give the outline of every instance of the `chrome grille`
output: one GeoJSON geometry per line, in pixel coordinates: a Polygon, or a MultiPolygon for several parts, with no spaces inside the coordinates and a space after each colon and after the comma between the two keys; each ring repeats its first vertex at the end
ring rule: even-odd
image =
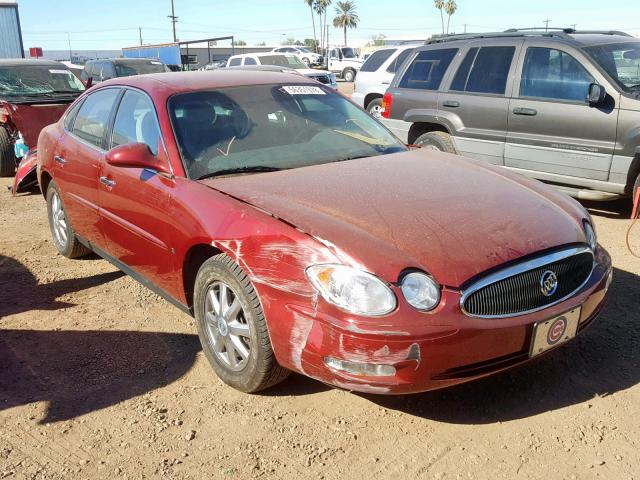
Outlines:
{"type": "Polygon", "coordinates": [[[506,268],[482,278],[463,290],[461,305],[464,312],[471,316],[486,318],[496,318],[520,315],[543,309],[555,304],[569,297],[585,284],[591,273],[594,263],[593,253],[587,248],[574,248],[556,252],[506,268]],[[547,296],[543,292],[542,279],[547,271],[553,272],[557,278],[557,289],[547,296]]]}

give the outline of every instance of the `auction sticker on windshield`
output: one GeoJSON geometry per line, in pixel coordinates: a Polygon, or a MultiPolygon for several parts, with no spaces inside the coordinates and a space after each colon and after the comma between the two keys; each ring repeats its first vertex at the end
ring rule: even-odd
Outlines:
{"type": "Polygon", "coordinates": [[[324,95],[326,94],[321,88],[313,86],[283,86],[282,89],[283,91],[292,95],[324,95]]]}
{"type": "Polygon", "coordinates": [[[68,70],[50,69],[49,68],[49,72],[53,74],[62,74],[67,75],[72,73],[68,70]]]}

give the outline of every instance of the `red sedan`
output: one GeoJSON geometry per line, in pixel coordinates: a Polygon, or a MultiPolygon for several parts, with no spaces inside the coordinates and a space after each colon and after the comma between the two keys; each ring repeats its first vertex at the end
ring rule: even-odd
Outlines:
{"type": "Polygon", "coordinates": [[[408,150],[381,125],[341,95],[307,78],[284,72],[222,71],[142,76],[106,81],[82,95],[59,122],[44,129],[38,143],[38,177],[45,196],[55,248],[70,259],[94,251],[196,318],[203,350],[221,380],[248,393],[279,383],[292,370],[346,389],[379,393],[403,393],[430,390],[473,379],[520,364],[572,339],[593,320],[602,307],[611,279],[611,260],[597,240],[589,215],[576,201],[538,182],[461,157],[425,150],[408,150]]]}

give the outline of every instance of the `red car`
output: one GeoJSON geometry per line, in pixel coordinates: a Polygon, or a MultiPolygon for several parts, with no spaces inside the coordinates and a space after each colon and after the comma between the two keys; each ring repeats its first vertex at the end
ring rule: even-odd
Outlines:
{"type": "Polygon", "coordinates": [[[247,393],[275,385],[292,370],[345,389],[378,393],[423,392],[476,378],[523,363],[574,337],[594,319],[602,307],[612,274],[610,257],[598,243],[588,213],[577,202],[536,181],[457,156],[425,150],[409,150],[376,121],[337,92],[296,74],[222,70],[132,77],[107,81],[81,95],[58,123],[45,128],[38,142],[38,177],[46,199],[54,246],[70,259],[94,251],[196,318],[203,350],[221,380],[247,393]]]}

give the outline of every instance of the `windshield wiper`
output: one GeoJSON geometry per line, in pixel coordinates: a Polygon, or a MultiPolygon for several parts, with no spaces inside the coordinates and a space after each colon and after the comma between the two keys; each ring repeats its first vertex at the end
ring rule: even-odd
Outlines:
{"type": "Polygon", "coordinates": [[[249,173],[270,172],[282,170],[283,169],[275,167],[267,166],[247,166],[243,167],[240,167],[221,170],[203,175],[197,178],[197,180],[201,180],[218,176],[235,174],[244,173],[249,173]]]}

